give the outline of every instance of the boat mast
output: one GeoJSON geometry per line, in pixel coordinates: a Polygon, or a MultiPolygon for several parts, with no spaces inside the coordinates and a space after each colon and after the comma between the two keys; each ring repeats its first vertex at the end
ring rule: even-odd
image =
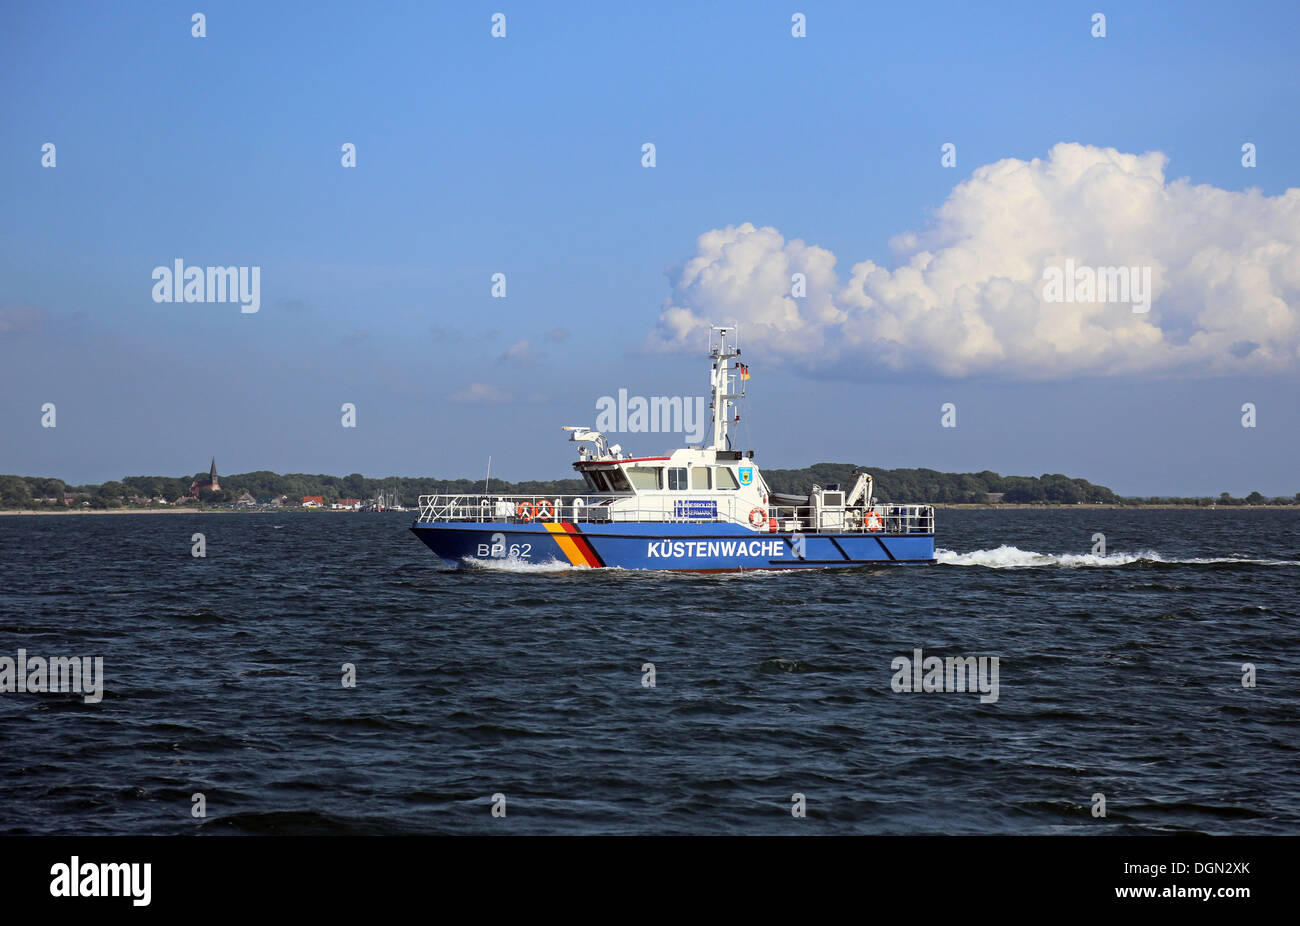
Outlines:
{"type": "MultiPolygon", "coordinates": [[[[738,336],[735,326],[727,327],[712,326],[710,332],[710,356],[712,360],[711,381],[713,420],[713,440],[711,445],[704,449],[716,451],[728,449],[728,427],[732,419],[733,399],[743,398],[745,392],[733,392],[733,379],[736,373],[734,359],[742,354],[738,345],[738,336]],[[713,338],[713,332],[718,332],[718,340],[715,345],[713,338]],[[732,343],[728,347],[729,336],[732,343]]],[[[739,420],[738,414],[733,420],[739,420]]]]}

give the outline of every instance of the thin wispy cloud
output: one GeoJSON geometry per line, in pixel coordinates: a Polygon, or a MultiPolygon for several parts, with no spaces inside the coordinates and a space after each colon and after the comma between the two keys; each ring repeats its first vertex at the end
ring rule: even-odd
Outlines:
{"type": "Polygon", "coordinates": [[[474,382],[462,390],[450,396],[449,401],[456,404],[504,404],[512,401],[512,396],[495,386],[479,382],[474,382]]]}
{"type": "Polygon", "coordinates": [[[532,350],[530,341],[524,339],[516,342],[509,346],[498,358],[498,363],[521,364],[529,362],[532,358],[532,350]]]}
{"type": "Polygon", "coordinates": [[[0,308],[0,335],[13,335],[39,332],[44,326],[45,314],[42,309],[25,306],[15,306],[6,308],[0,308]]]}

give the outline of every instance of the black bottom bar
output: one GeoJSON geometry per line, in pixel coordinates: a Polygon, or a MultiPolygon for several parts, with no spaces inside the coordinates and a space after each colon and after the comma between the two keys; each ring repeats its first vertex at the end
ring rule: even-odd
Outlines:
{"type": "Polygon", "coordinates": [[[1262,901],[1277,909],[1288,901],[1295,837],[833,837],[820,839],[705,837],[587,838],[129,837],[68,838],[10,837],[0,840],[0,886],[7,913],[34,908],[92,915],[113,909],[135,913],[311,911],[334,915],[350,910],[374,912],[399,902],[431,911],[467,901],[495,914],[508,909],[638,911],[660,920],[690,902],[692,909],[782,909],[807,913],[847,904],[863,912],[899,908],[914,911],[918,921],[950,922],[966,914],[1133,911],[1134,917],[1202,911],[1224,921],[1262,901]],[[148,906],[136,906],[130,897],[53,897],[51,869],[77,863],[150,863],[148,906]]]}

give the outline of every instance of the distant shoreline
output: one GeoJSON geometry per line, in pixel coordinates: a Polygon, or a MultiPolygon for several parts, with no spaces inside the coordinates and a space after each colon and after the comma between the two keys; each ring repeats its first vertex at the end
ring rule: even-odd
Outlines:
{"type": "Polygon", "coordinates": [[[241,514],[313,514],[318,513],[341,514],[350,513],[355,514],[368,513],[350,509],[306,508],[254,509],[199,509],[180,507],[176,508],[139,508],[46,510],[24,509],[16,510],[10,509],[0,510],[0,516],[69,516],[92,515],[140,515],[159,514],[163,515],[208,514],[236,515],[241,514]]]}
{"type": "MultiPolygon", "coordinates": [[[[345,509],[309,508],[253,509],[194,509],[182,508],[137,508],[58,510],[0,510],[0,516],[70,516],[93,515],[176,515],[189,514],[193,515],[288,514],[359,514],[372,513],[345,509]]],[[[1108,510],[1198,510],[1206,511],[1275,510],[1288,510],[1300,512],[1300,505],[1185,505],[1137,504],[1133,505],[1097,504],[1055,505],[1006,503],[994,504],[941,503],[932,505],[936,510],[1078,510],[1085,511],[1108,510]]],[[[415,514],[414,510],[402,513],[415,514]]]]}
{"type": "Polygon", "coordinates": [[[932,506],[937,509],[964,509],[987,510],[1009,509],[1022,510],[1211,510],[1291,510],[1300,511],[1300,505],[1280,505],[1272,504],[1238,505],[1138,504],[1062,504],[1054,505],[1025,503],[976,504],[958,503],[937,503],[932,506]]]}

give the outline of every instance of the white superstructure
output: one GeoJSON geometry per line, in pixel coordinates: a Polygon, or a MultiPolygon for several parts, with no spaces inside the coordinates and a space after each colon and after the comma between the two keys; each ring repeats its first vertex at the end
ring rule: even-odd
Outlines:
{"type": "Polygon", "coordinates": [[[872,495],[872,476],[859,472],[850,488],[813,486],[808,496],[785,496],[772,493],[753,457],[753,451],[733,449],[729,429],[739,418],[736,401],[744,398],[748,367],[737,359],[741,356],[734,327],[713,327],[710,332],[712,439],[706,446],[680,448],[661,456],[632,457],[604,434],[587,426],[566,426],[570,441],[580,444],[575,468],[587,484],[587,494],[570,496],[421,496],[421,521],[466,520],[505,521],[562,520],[577,523],[677,522],[694,523],[725,522],[744,525],[754,532],[800,531],[815,532],[921,532],[933,530],[933,514],[929,506],[878,505],[872,495]]]}

